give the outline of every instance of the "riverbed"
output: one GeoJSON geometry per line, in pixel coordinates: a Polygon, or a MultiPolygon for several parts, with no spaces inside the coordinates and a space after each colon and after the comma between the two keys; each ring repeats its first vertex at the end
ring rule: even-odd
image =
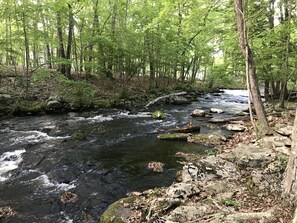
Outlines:
{"type": "Polygon", "coordinates": [[[247,108],[247,92],[240,90],[226,90],[222,93],[199,96],[195,101],[188,105],[179,106],[167,105],[155,107],[144,110],[127,111],[114,109],[56,115],[17,117],[5,120],[0,123],[0,207],[9,206],[16,212],[15,216],[5,219],[0,219],[6,222],[20,222],[25,223],[40,222],[45,223],[60,222],[69,223],[83,222],[87,219],[91,222],[96,222],[109,204],[133,191],[139,191],[151,188],[170,185],[175,179],[176,172],[181,167],[175,156],[176,152],[194,152],[201,153],[212,148],[203,145],[180,142],[160,141],[156,139],[156,133],[168,129],[186,125],[189,121],[201,126],[201,132],[230,136],[231,133],[214,124],[210,127],[207,118],[191,118],[190,113],[196,108],[208,110],[212,108],[224,109],[224,114],[213,114],[214,117],[222,117],[231,116],[247,108]],[[164,172],[160,173],[153,172],[147,169],[147,164],[152,161],[164,162],[164,172]],[[67,191],[77,194],[76,202],[65,203],[61,202],[61,195],[67,191]],[[149,113],[158,109],[164,111],[168,117],[164,120],[152,120],[149,113]],[[78,134],[82,136],[79,140],[71,136],[78,134]]]}

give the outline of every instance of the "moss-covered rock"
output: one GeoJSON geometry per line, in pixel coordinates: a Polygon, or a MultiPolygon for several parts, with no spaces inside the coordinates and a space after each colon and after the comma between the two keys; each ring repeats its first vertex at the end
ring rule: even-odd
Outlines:
{"type": "Polygon", "coordinates": [[[159,110],[158,110],[154,112],[153,112],[151,116],[153,119],[158,119],[159,120],[166,119],[166,117],[165,113],[159,110]]]}
{"type": "Polygon", "coordinates": [[[72,139],[77,140],[85,140],[87,138],[85,134],[85,133],[78,131],[75,132],[74,131],[71,137],[72,139]]]}
{"type": "Polygon", "coordinates": [[[207,134],[196,134],[198,135],[194,135],[193,140],[194,143],[199,143],[207,145],[218,145],[222,143],[222,141],[224,141],[227,139],[221,136],[210,134],[211,135],[207,134]]]}
{"type": "Polygon", "coordinates": [[[132,213],[130,207],[129,209],[129,204],[131,204],[135,201],[136,197],[134,196],[130,196],[132,197],[123,198],[111,204],[102,215],[100,218],[100,223],[123,223],[127,222],[124,220],[127,219],[131,216],[132,213]]]}

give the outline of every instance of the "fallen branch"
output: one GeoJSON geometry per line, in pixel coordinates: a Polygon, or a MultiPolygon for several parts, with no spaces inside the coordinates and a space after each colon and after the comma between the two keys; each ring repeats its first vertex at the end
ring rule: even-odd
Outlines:
{"type": "Polygon", "coordinates": [[[181,128],[169,129],[168,132],[171,133],[187,133],[200,132],[200,126],[189,126],[181,128]]]}
{"type": "Polygon", "coordinates": [[[155,99],[151,101],[146,105],[145,104],[145,108],[149,108],[148,107],[153,105],[159,101],[163,99],[164,99],[174,96],[186,95],[188,93],[184,91],[185,92],[182,92],[174,93],[162,96],[155,99]]]}

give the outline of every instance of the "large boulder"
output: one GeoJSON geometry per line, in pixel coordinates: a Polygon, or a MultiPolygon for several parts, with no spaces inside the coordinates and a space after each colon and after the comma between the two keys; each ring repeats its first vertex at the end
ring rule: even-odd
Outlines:
{"type": "Polygon", "coordinates": [[[131,196],[133,197],[124,198],[117,201],[110,205],[109,206],[105,212],[101,215],[100,219],[100,223],[112,223],[110,222],[117,223],[125,223],[132,215],[132,211],[130,207],[129,208],[129,204],[132,204],[136,198],[135,196],[131,196]]]}
{"type": "Polygon", "coordinates": [[[240,144],[229,152],[228,153],[224,153],[219,155],[221,158],[226,159],[236,164],[242,168],[248,167],[255,168],[261,168],[266,167],[269,163],[273,162],[276,156],[276,153],[270,148],[253,144],[249,145],[241,144],[240,142],[240,144]]]}
{"type": "Polygon", "coordinates": [[[54,100],[52,101],[48,101],[47,106],[48,109],[51,110],[58,110],[63,109],[63,104],[61,102],[54,100]]]}
{"type": "Polygon", "coordinates": [[[173,210],[169,215],[166,222],[194,222],[198,219],[213,212],[213,208],[211,206],[207,205],[199,205],[194,203],[184,206],[180,206],[173,210]]]}
{"type": "Polygon", "coordinates": [[[197,181],[201,183],[204,183],[211,180],[225,179],[230,181],[237,180],[239,177],[239,173],[236,167],[233,163],[230,162],[215,156],[208,156],[199,160],[194,163],[189,163],[185,165],[184,165],[182,173],[182,182],[193,182],[197,181]]]}

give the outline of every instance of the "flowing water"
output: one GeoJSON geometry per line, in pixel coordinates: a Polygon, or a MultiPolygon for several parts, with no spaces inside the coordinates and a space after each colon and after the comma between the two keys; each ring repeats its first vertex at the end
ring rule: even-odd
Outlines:
{"type": "Polygon", "coordinates": [[[147,111],[141,111],[129,112],[121,110],[103,110],[80,113],[71,113],[60,115],[18,117],[2,121],[0,125],[0,207],[11,206],[16,213],[14,217],[0,219],[0,222],[12,222],[31,223],[35,222],[48,223],[56,222],[67,223],[83,222],[86,216],[96,222],[108,205],[132,191],[139,191],[151,188],[170,185],[175,179],[176,172],[179,167],[175,153],[179,151],[184,152],[200,152],[208,148],[202,145],[180,142],[158,141],[154,132],[183,125],[190,121],[201,126],[201,131],[205,133],[229,134],[231,133],[221,129],[209,129],[207,120],[191,118],[189,114],[195,109],[221,108],[226,112],[222,114],[214,114],[214,117],[230,116],[247,108],[247,95],[245,91],[235,90],[227,90],[219,95],[207,94],[198,98],[192,104],[185,106],[164,106],[160,107],[167,115],[167,120],[151,120],[149,112],[159,108],[154,107],[147,111]],[[163,173],[150,172],[146,167],[149,161],[157,161],[165,164],[163,173]],[[78,200],[73,203],[62,203],[60,197],[66,190],[78,195],[78,200]],[[71,138],[72,133],[79,133],[85,137],[81,141],[71,138]]]}

